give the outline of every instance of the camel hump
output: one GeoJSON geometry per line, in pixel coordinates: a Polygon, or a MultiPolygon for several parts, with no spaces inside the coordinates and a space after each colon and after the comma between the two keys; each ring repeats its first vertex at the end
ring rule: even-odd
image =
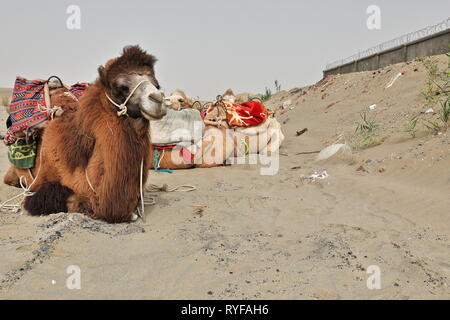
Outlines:
{"type": "Polygon", "coordinates": [[[232,89],[230,88],[228,89],[224,92],[222,96],[235,96],[235,95],[232,89]]]}

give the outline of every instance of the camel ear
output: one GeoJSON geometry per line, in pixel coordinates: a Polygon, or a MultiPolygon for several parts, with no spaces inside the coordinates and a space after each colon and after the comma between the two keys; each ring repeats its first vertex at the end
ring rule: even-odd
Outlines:
{"type": "Polygon", "coordinates": [[[151,67],[153,70],[154,68],[154,66],[158,60],[155,56],[151,55],[149,55],[149,57],[147,59],[148,63],[147,61],[147,65],[151,67]]]}
{"type": "Polygon", "coordinates": [[[99,78],[101,82],[104,87],[108,87],[108,84],[106,70],[104,66],[99,66],[98,70],[99,76],[99,78]]]}

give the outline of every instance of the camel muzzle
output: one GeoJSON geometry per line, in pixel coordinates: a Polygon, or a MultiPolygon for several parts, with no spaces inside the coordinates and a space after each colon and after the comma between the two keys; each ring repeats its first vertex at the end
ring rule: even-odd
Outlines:
{"type": "Polygon", "coordinates": [[[161,92],[152,92],[154,93],[150,93],[149,98],[153,102],[162,104],[165,98],[164,99],[164,94],[161,92]]]}

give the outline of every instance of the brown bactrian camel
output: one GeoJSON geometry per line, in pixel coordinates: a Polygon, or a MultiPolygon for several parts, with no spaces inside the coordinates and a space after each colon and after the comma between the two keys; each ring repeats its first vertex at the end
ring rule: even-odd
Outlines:
{"type": "Polygon", "coordinates": [[[167,106],[175,110],[179,110],[189,108],[193,108],[194,102],[194,100],[188,96],[186,94],[183,90],[179,89],[178,89],[171,93],[171,94],[168,98],[170,104],[167,106]]]}
{"type": "MultiPolygon", "coordinates": [[[[111,60],[98,68],[99,77],[87,90],[74,110],[63,105],[64,113],[47,124],[38,147],[37,161],[32,173],[35,179],[30,191],[35,194],[25,198],[24,208],[32,215],[38,215],[62,212],[80,212],[111,223],[132,221],[140,196],[140,181],[141,175],[144,185],[151,165],[150,152],[149,120],[162,118],[167,111],[154,72],[155,57],[148,54],[137,46],[125,47],[121,56],[111,60]]],[[[5,178],[5,182],[15,183],[14,178],[5,178]]]]}
{"type": "Polygon", "coordinates": [[[226,101],[233,103],[240,103],[244,102],[249,101],[252,99],[255,99],[260,98],[258,94],[247,93],[243,92],[243,93],[234,94],[233,90],[231,89],[232,88],[228,89],[221,95],[223,100],[226,101]]]}
{"type": "Polygon", "coordinates": [[[202,168],[207,168],[219,166],[226,164],[227,160],[233,157],[244,157],[250,154],[271,154],[278,151],[284,139],[279,122],[274,118],[268,118],[264,123],[254,127],[229,129],[208,125],[205,128],[205,132],[192,160],[185,159],[180,149],[167,150],[163,152],[160,151],[160,156],[158,165],[160,169],[183,169],[195,167],[202,168]]]}
{"type": "Polygon", "coordinates": [[[237,102],[236,101],[236,97],[232,89],[228,89],[221,95],[223,100],[226,101],[233,103],[237,102]]]}
{"type": "MultiPolygon", "coordinates": [[[[192,159],[185,159],[181,150],[178,148],[161,151],[159,153],[159,159],[158,168],[163,169],[184,169],[196,167],[199,168],[210,168],[224,165],[227,159],[234,155],[234,145],[231,131],[227,131],[213,126],[206,126],[202,139],[201,144],[197,144],[197,148],[194,147],[192,159]]],[[[154,162],[152,158],[151,167],[154,168],[154,162]]]]}

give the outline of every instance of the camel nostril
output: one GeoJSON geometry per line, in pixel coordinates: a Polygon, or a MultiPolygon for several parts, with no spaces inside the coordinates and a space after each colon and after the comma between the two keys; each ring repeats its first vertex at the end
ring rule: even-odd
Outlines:
{"type": "Polygon", "coordinates": [[[164,96],[159,92],[155,92],[150,94],[149,95],[149,99],[150,99],[156,102],[161,103],[163,102],[164,96]]]}

